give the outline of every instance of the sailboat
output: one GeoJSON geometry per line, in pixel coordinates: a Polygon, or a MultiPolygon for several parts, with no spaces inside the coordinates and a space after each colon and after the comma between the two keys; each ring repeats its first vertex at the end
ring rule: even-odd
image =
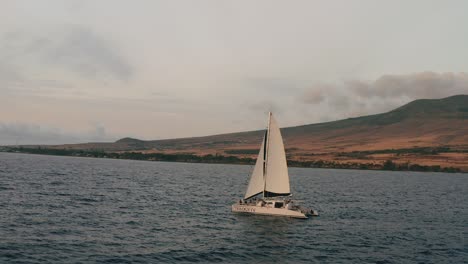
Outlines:
{"type": "Polygon", "coordinates": [[[268,121],[268,125],[261,146],[254,169],[251,176],[244,198],[232,205],[232,212],[279,216],[283,216],[295,218],[307,218],[310,216],[318,216],[318,212],[301,206],[296,203],[298,202],[291,199],[290,183],[284,146],[280,130],[276,120],[270,111],[268,121]]]}

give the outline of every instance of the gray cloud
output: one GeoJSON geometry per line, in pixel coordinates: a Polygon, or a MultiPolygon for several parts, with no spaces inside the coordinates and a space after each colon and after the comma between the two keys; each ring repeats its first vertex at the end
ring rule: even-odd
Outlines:
{"type": "Polygon", "coordinates": [[[342,112],[346,111],[350,108],[351,104],[351,103],[348,97],[341,95],[336,95],[336,96],[329,98],[328,103],[336,110],[342,112]]]}
{"type": "Polygon", "coordinates": [[[373,81],[353,80],[349,80],[333,84],[317,84],[304,91],[298,100],[307,105],[324,107],[328,108],[326,119],[330,120],[358,116],[378,113],[388,111],[416,99],[426,99],[447,97],[452,95],[468,93],[468,73],[446,73],[422,72],[413,74],[401,75],[384,75],[373,81]]]}
{"type": "Polygon", "coordinates": [[[468,92],[468,73],[446,73],[422,72],[418,73],[405,75],[384,75],[372,82],[360,81],[356,80],[345,82],[345,86],[353,92],[361,97],[366,98],[376,97],[383,98],[389,98],[406,97],[411,99],[426,98],[439,98],[468,92]]]}
{"type": "Polygon", "coordinates": [[[307,91],[299,97],[299,101],[302,101],[303,103],[310,104],[318,104],[325,100],[325,91],[329,89],[330,85],[320,83],[320,84],[313,85],[312,89],[305,90],[307,91]]]}
{"type": "Polygon", "coordinates": [[[11,65],[10,65],[4,61],[0,61],[0,84],[9,84],[21,82],[23,81],[23,78],[17,69],[11,65]]]}
{"type": "Polygon", "coordinates": [[[62,31],[58,41],[49,38],[37,40],[42,44],[42,53],[45,60],[51,63],[59,65],[66,65],[72,70],[80,74],[84,77],[91,78],[98,78],[99,74],[107,74],[117,79],[127,80],[133,75],[133,68],[113,49],[109,45],[104,39],[88,28],[73,26],[62,31]]]}
{"type": "Polygon", "coordinates": [[[254,89],[261,92],[265,95],[269,94],[278,95],[288,95],[293,90],[300,89],[302,85],[299,81],[295,80],[280,78],[262,77],[247,78],[243,81],[243,85],[250,90],[254,89]]]}
{"type": "Polygon", "coordinates": [[[134,73],[134,69],[115,47],[94,31],[84,26],[67,25],[53,30],[45,29],[39,33],[35,32],[33,33],[19,30],[4,34],[1,38],[2,42],[0,48],[0,58],[9,63],[0,65],[0,81],[11,81],[12,78],[20,78],[19,72],[23,71],[32,65],[36,65],[39,69],[45,66],[43,64],[61,69],[65,69],[72,73],[84,78],[91,79],[112,78],[117,80],[126,81],[130,79],[134,73]]]}
{"type": "Polygon", "coordinates": [[[283,107],[279,104],[272,101],[263,101],[259,102],[253,103],[247,105],[247,108],[252,111],[255,112],[261,112],[266,113],[271,112],[279,114],[280,113],[284,112],[284,111],[283,107]]]}
{"type": "Polygon", "coordinates": [[[28,144],[53,144],[76,143],[88,142],[111,141],[116,139],[116,137],[107,134],[104,126],[97,124],[88,132],[78,133],[68,132],[57,128],[34,124],[18,123],[0,123],[0,145],[13,145],[17,144],[21,145],[28,144]]]}

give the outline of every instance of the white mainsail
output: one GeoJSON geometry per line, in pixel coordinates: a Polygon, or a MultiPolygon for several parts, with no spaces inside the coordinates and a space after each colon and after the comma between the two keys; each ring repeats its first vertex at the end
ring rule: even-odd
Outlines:
{"type": "Polygon", "coordinates": [[[265,195],[267,196],[290,195],[290,187],[288,171],[287,166],[286,156],[284,146],[281,134],[279,127],[274,117],[270,113],[270,122],[268,136],[267,157],[265,179],[265,195]]]}
{"type": "Polygon", "coordinates": [[[285,151],[279,126],[270,112],[268,129],[263,140],[252,175],[244,198],[247,199],[256,195],[263,193],[265,197],[281,196],[290,194],[290,186],[285,151]]]}

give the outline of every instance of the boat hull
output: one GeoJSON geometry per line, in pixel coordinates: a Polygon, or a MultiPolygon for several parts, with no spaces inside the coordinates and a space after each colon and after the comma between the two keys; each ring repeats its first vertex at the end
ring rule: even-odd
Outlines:
{"type": "Polygon", "coordinates": [[[232,212],[241,213],[253,214],[264,215],[279,216],[295,218],[307,219],[308,217],[303,213],[299,211],[286,209],[287,208],[274,208],[255,205],[254,205],[233,204],[232,207],[232,212]]]}

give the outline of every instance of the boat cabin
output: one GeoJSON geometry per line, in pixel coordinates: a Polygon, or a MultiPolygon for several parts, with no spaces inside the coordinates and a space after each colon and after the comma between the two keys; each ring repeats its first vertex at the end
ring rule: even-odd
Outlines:
{"type": "Polygon", "coordinates": [[[284,208],[285,204],[284,201],[263,201],[263,206],[270,208],[284,208]]]}

